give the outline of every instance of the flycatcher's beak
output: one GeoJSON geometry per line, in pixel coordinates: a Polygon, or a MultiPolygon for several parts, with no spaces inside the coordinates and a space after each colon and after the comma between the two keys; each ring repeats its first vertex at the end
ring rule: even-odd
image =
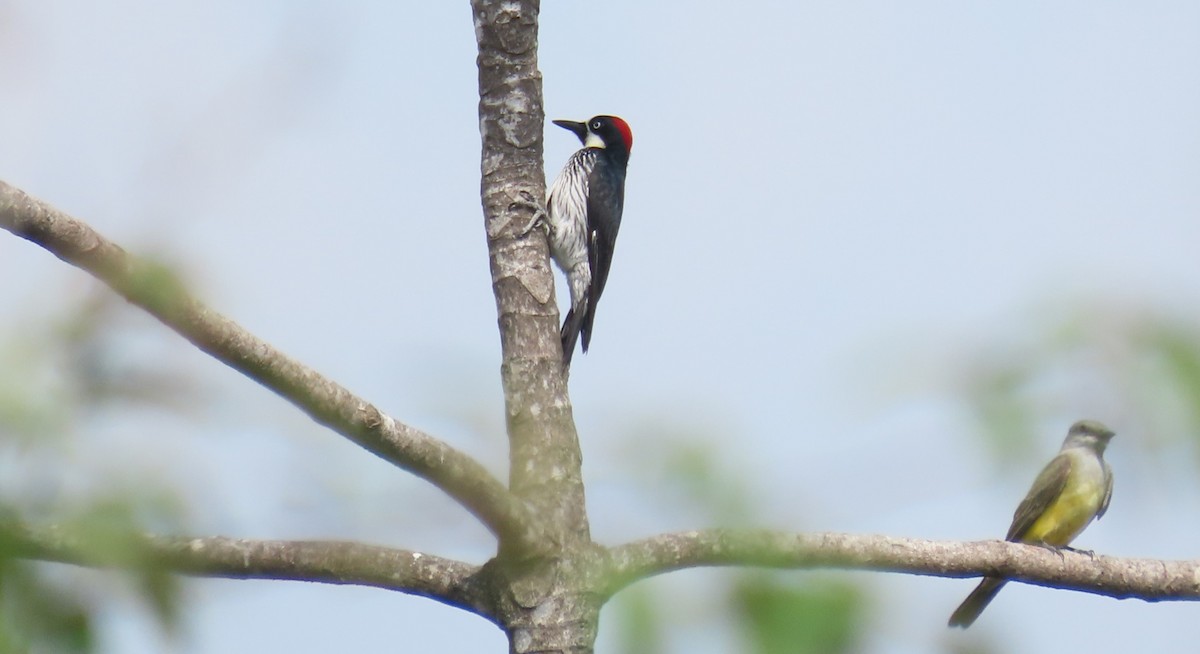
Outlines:
{"type": "Polygon", "coordinates": [[[585,141],[587,136],[587,126],[585,122],[578,122],[566,120],[553,120],[552,122],[558,126],[570,130],[579,138],[581,142],[585,141]]]}

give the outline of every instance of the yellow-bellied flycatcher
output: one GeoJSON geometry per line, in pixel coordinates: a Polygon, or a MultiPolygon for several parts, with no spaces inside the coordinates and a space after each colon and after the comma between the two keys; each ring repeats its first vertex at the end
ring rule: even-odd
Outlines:
{"type": "MultiPolygon", "coordinates": [[[[1101,517],[1108,508],[1113,488],[1113,475],[1110,467],[1103,459],[1103,453],[1114,433],[1099,422],[1084,420],[1072,425],[1060,451],[1038,476],[1030,490],[1016,510],[1006,540],[1047,546],[1057,549],[1065,547],[1093,520],[1101,517]]],[[[949,626],[969,627],[1008,580],[997,577],[986,577],[950,616],[949,626]]]]}

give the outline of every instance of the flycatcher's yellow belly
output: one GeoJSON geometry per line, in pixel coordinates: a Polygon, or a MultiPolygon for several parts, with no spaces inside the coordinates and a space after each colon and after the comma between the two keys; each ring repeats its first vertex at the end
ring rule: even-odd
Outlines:
{"type": "Polygon", "coordinates": [[[1094,518],[1101,506],[1106,492],[1103,469],[1093,457],[1076,457],[1063,492],[1048,507],[1021,538],[1023,542],[1042,543],[1061,547],[1069,544],[1094,518]]]}

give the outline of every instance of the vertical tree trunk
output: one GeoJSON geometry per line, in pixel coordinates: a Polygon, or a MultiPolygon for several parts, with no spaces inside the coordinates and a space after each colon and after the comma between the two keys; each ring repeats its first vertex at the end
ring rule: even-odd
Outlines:
{"type": "Polygon", "coordinates": [[[537,0],[472,0],[477,39],[482,147],[482,199],[502,346],[502,375],[510,449],[510,487],[539,520],[544,537],[535,543],[501,543],[499,557],[487,566],[498,619],[509,635],[510,652],[524,654],[556,652],[578,654],[593,651],[601,600],[588,589],[596,585],[587,570],[595,570],[598,552],[590,540],[581,472],[581,456],[564,374],[558,334],[559,319],[544,233],[538,229],[523,237],[522,231],[545,201],[545,178],[542,159],[544,115],[540,73],[537,68],[538,4],[537,0]]]}
{"type": "Polygon", "coordinates": [[[548,535],[560,546],[588,543],[589,538],[580,468],[580,451],[562,367],[558,331],[558,315],[544,234],[537,230],[522,238],[520,232],[543,202],[545,186],[542,158],[543,105],[537,59],[537,2],[531,0],[496,2],[477,0],[473,3],[479,52],[480,120],[482,139],[482,195],[494,291],[497,302],[502,348],[502,376],[511,449],[510,488],[540,515],[548,535]]]}

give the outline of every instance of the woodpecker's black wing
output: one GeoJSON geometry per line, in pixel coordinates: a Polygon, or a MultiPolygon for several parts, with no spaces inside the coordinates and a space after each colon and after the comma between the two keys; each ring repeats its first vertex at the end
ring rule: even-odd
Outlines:
{"type": "Polygon", "coordinates": [[[624,168],[602,156],[596,163],[589,176],[588,213],[588,256],[592,275],[585,315],[582,322],[582,350],[586,353],[589,346],[597,303],[604,290],[610,268],[623,210],[625,174],[624,168]]]}

